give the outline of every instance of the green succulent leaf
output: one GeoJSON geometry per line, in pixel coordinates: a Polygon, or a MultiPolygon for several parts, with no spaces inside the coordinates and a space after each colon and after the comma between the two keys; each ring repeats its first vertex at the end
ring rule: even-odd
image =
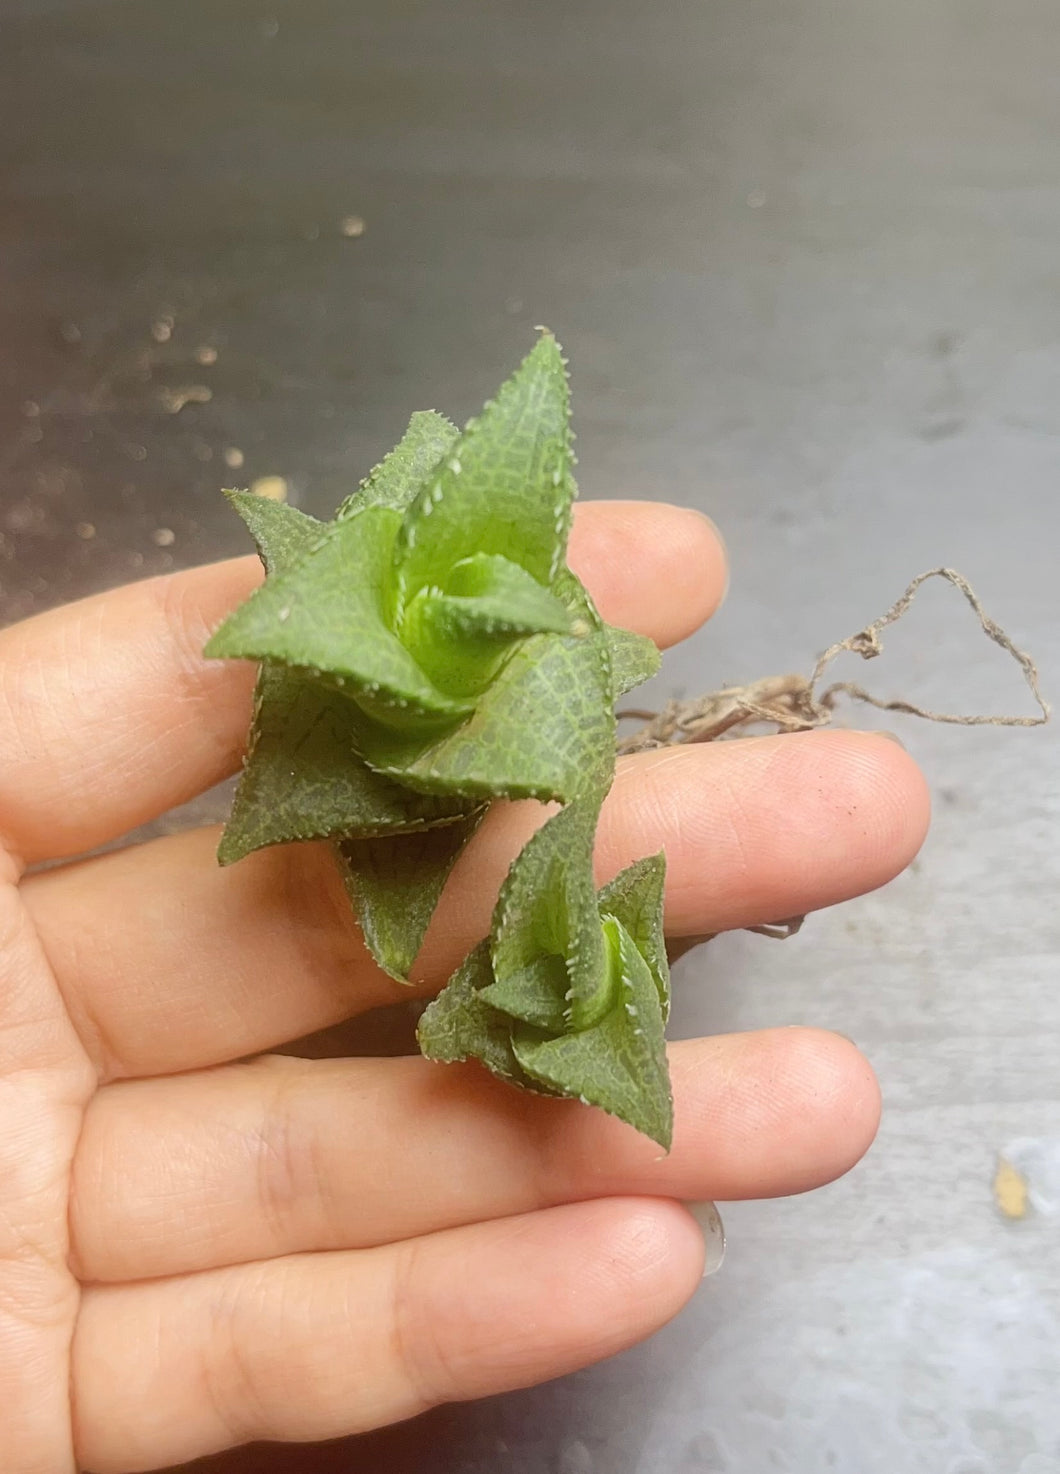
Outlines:
{"type": "MultiPolygon", "coordinates": [[[[222,864],[233,863],[252,851],[272,844],[321,838],[352,831],[369,834],[404,830],[449,819],[462,811],[459,802],[428,798],[401,787],[371,771],[354,749],[361,712],[347,699],[297,670],[266,664],[259,671],[247,758],[217,855],[222,864]]],[[[328,527],[291,507],[245,492],[232,492],[228,498],[250,529],[269,575],[284,574],[317,546],[328,527]]]]}
{"type": "Polygon", "coordinates": [[[400,634],[407,647],[441,691],[459,697],[480,694],[519,638],[538,633],[569,634],[573,620],[571,612],[557,596],[540,584],[520,566],[499,555],[477,554],[455,565],[443,588],[423,588],[406,607],[400,634]]]}
{"type": "Polygon", "coordinates": [[[421,588],[440,585],[456,563],[473,553],[500,554],[525,568],[538,582],[548,586],[563,562],[574,490],[570,469],[569,395],[564,363],[556,340],[546,333],[478,419],[471,421],[436,472],[408,506],[394,550],[396,612],[398,616],[421,588]]]}
{"type": "Polygon", "coordinates": [[[664,1023],[656,983],[645,960],[621,924],[609,917],[605,922],[610,964],[617,975],[616,1003],[590,1028],[546,1038],[530,1025],[514,1023],[510,1040],[518,1064],[537,1082],[581,1099],[623,1119],[668,1150],[672,1141],[673,1105],[665,1054],[664,1023]]]}
{"type": "Polygon", "coordinates": [[[424,1057],[443,1063],[477,1060],[498,1077],[522,1088],[546,1095],[561,1094],[528,1075],[518,1063],[511,1042],[512,1021],[483,1001],[481,994],[493,981],[488,942],[484,941],[473,950],[454,974],[444,990],[427,1008],[419,1021],[417,1038],[424,1057]]]}
{"type": "Polygon", "coordinates": [[[270,575],[285,572],[309,552],[328,531],[329,526],[283,502],[277,502],[249,491],[230,490],[225,492],[228,501],[241,517],[251,533],[264,566],[270,575]]]}
{"type": "Polygon", "coordinates": [[[310,672],[357,702],[371,716],[379,721],[434,722],[457,719],[469,710],[469,704],[446,697],[429,680],[385,621],[387,563],[401,521],[398,512],[378,505],[347,517],[287,572],[272,577],[226,620],[207,645],[207,655],[272,660],[310,672]]]}
{"type": "Polygon", "coordinates": [[[451,451],[459,436],[459,431],[448,419],[432,410],[413,413],[403,439],[367,477],[358,489],[340,505],[335,518],[340,522],[369,506],[382,506],[403,512],[445,455],[451,451]]]}
{"type": "Polygon", "coordinates": [[[386,779],[369,768],[355,748],[362,713],[352,702],[295,671],[265,664],[258,677],[255,717],[248,755],[218,852],[221,864],[229,864],[266,845],[350,834],[377,835],[407,831],[451,821],[466,811],[467,805],[452,798],[422,795],[386,779]]]}
{"type": "Polygon", "coordinates": [[[654,643],[646,637],[609,624],[605,629],[611,660],[614,695],[616,700],[657,673],[661,664],[661,655],[654,643]]]}
{"type": "Polygon", "coordinates": [[[639,859],[622,871],[597,894],[600,911],[611,915],[619,921],[630,936],[646,962],[657,986],[664,1024],[670,1015],[670,978],[664,931],[664,889],[666,868],[665,855],[661,852],[656,855],[639,859]]]}
{"type": "Polygon", "coordinates": [[[493,971],[500,984],[523,974],[540,958],[559,958],[565,969],[564,1011],[574,1028],[585,1028],[610,1006],[611,982],[593,882],[592,852],[600,801],[598,797],[571,803],[551,818],[530,838],[511,868],[500,893],[491,930],[493,971]]]}
{"type": "Polygon", "coordinates": [[[575,608],[575,632],[568,636],[536,635],[521,641],[476,703],[474,711],[462,726],[440,736],[378,728],[366,735],[363,749],[367,761],[379,771],[421,792],[458,794],[467,798],[512,797],[567,800],[607,780],[613,765],[614,732],[608,652],[595,611],[582,591],[569,597],[575,608]]]}
{"type": "Polygon", "coordinates": [[[537,636],[523,642],[498,674],[463,727],[434,740],[417,733],[405,738],[387,731],[373,732],[363,748],[367,759],[379,771],[421,792],[458,794],[470,798],[505,797],[568,800],[585,786],[587,773],[598,764],[601,737],[610,730],[611,718],[600,702],[609,700],[608,672],[594,640],[537,636]]]}
{"type": "Polygon", "coordinates": [[[356,838],[339,841],[337,847],[347,892],[371,954],[383,970],[399,981],[406,982],[446,881],[458,857],[484,816],[481,808],[452,823],[416,831],[373,838],[356,838]]]}
{"type": "Polygon", "coordinates": [[[502,979],[493,982],[480,993],[482,1000],[512,1019],[531,1024],[551,1034],[563,1033],[569,1022],[569,982],[565,957],[547,954],[535,958],[524,967],[502,979]]]}

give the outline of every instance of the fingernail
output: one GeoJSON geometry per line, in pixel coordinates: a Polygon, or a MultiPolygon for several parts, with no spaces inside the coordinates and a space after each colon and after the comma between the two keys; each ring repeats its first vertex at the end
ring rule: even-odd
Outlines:
{"type": "Polygon", "coordinates": [[[685,1206],[700,1227],[703,1234],[705,1249],[705,1260],[702,1278],[706,1278],[719,1270],[725,1257],[726,1241],[724,1226],[719,1212],[715,1204],[709,1200],[701,1202],[686,1202],[685,1206]]]}
{"type": "Polygon", "coordinates": [[[905,744],[901,737],[895,732],[888,730],[878,730],[875,735],[885,738],[895,743],[905,750],[905,744]]]}

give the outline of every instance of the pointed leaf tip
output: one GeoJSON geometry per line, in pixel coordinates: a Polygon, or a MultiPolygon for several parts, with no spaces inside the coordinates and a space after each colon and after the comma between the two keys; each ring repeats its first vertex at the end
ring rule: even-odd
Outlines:
{"type": "Polygon", "coordinates": [[[422,488],[424,482],[457,441],[460,432],[447,418],[435,411],[416,411],[411,417],[405,433],[398,445],[369,474],[354,493],[340,505],[335,521],[341,521],[368,506],[379,505],[403,512],[422,488]]]}
{"type": "Polygon", "coordinates": [[[476,553],[499,554],[520,565],[540,583],[550,585],[564,558],[574,488],[570,472],[569,394],[565,371],[554,340],[542,338],[476,419],[472,421],[408,507],[393,551],[397,617],[422,588],[442,584],[455,563],[476,553]]]}

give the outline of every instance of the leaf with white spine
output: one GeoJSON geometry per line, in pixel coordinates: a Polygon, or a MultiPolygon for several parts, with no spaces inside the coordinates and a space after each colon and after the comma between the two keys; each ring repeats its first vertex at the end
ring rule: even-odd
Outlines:
{"type": "Polygon", "coordinates": [[[471,552],[501,554],[525,568],[540,583],[548,587],[564,560],[573,494],[569,421],[569,394],[564,363],[557,342],[546,333],[477,419],[471,421],[442,464],[408,507],[394,549],[395,596],[397,617],[422,588],[441,584],[452,567],[471,552]]]}
{"type": "Polygon", "coordinates": [[[500,984],[531,967],[539,957],[562,958],[566,975],[566,1004],[572,1027],[584,1027],[607,1009],[610,981],[592,874],[592,852],[601,796],[597,796],[572,802],[552,817],[534,834],[513,863],[499,895],[493,921],[491,957],[495,976],[500,984]]]}
{"type": "Polygon", "coordinates": [[[605,629],[610,652],[614,694],[616,700],[655,675],[661,666],[660,652],[653,642],[646,637],[619,627],[607,625],[605,629]]]}
{"type": "Polygon", "coordinates": [[[329,531],[329,526],[283,502],[277,502],[249,491],[229,490],[224,493],[231,505],[239,514],[253,536],[261,560],[269,575],[282,573],[296,565],[329,531]]]}
{"type": "MultiPolygon", "coordinates": [[[[401,831],[449,819],[465,808],[457,801],[426,797],[401,787],[370,770],[355,749],[361,713],[346,697],[330,691],[302,673],[280,665],[263,664],[258,677],[247,757],[218,852],[221,864],[233,863],[252,851],[272,844],[329,837],[355,830],[365,835],[401,831]]],[[[328,526],[291,507],[243,491],[227,494],[253,535],[268,574],[279,575],[296,566],[328,532],[328,526]]]]}
{"type": "Polygon", "coordinates": [[[423,588],[408,604],[401,623],[401,638],[410,652],[439,689],[456,697],[481,693],[519,640],[537,633],[569,634],[574,616],[561,599],[540,584],[520,566],[500,555],[476,554],[455,565],[442,587],[423,588]]]}
{"type": "Polygon", "coordinates": [[[478,810],[455,822],[413,832],[376,838],[359,838],[340,841],[337,846],[347,890],[367,945],[378,966],[399,981],[406,982],[447,879],[457,859],[480,822],[484,811],[478,810]]]}
{"type": "Polygon", "coordinates": [[[616,918],[629,934],[648,965],[658,988],[664,1023],[668,1020],[670,1007],[670,978],[664,931],[664,890],[666,870],[665,854],[661,852],[633,862],[597,893],[599,910],[616,918]]]}
{"type": "Polygon", "coordinates": [[[421,490],[426,479],[452,449],[459,436],[459,431],[447,418],[433,411],[420,411],[413,414],[402,440],[369,475],[357,490],[340,505],[335,519],[341,521],[371,505],[385,506],[402,512],[421,490]]]}
{"type": "Polygon", "coordinates": [[[223,865],[233,863],[255,850],[274,844],[357,833],[368,835],[400,833],[451,821],[469,806],[457,799],[419,794],[381,776],[368,767],[355,748],[361,713],[352,702],[321,687],[319,683],[282,667],[265,665],[258,676],[257,709],[248,755],[217,855],[223,865]]]}
{"type": "Polygon", "coordinates": [[[655,979],[633,941],[616,920],[604,920],[612,967],[617,974],[616,1003],[590,1028],[547,1038],[527,1024],[514,1024],[511,1036],[512,1050],[521,1068],[542,1084],[579,1098],[619,1117],[669,1150],[673,1127],[673,1105],[665,1054],[664,1025],[655,979]]]}
{"type": "Polygon", "coordinates": [[[482,1001],[512,1019],[531,1024],[550,1034],[559,1034],[566,1030],[569,1020],[569,982],[565,957],[547,954],[535,958],[525,966],[501,979],[496,979],[480,993],[482,1001]]]}
{"type": "Polygon", "coordinates": [[[495,1075],[513,1085],[544,1095],[562,1094],[533,1079],[519,1065],[511,1045],[511,1020],[482,1002],[481,993],[492,981],[488,943],[484,941],[473,950],[453,975],[443,992],[430,1004],[421,1017],[417,1030],[418,1041],[424,1057],[438,1062],[449,1063],[477,1060],[495,1075]]]}
{"type": "Polygon", "coordinates": [[[596,612],[573,576],[567,575],[576,592],[565,591],[565,602],[574,607],[576,632],[568,636],[535,635],[521,642],[477,701],[473,713],[462,725],[439,737],[413,732],[405,734],[379,727],[366,734],[363,747],[365,759],[380,772],[419,792],[458,795],[471,799],[510,797],[568,800],[606,780],[613,767],[614,731],[609,658],[596,612]]]}
{"type": "Polygon", "coordinates": [[[273,576],[226,620],[207,645],[207,655],[270,660],[317,674],[326,685],[338,687],[378,720],[411,722],[455,720],[470,710],[468,704],[447,697],[435,688],[388,625],[385,616],[387,564],[400,523],[398,512],[378,505],[364,509],[339,523],[287,572],[273,576]]]}

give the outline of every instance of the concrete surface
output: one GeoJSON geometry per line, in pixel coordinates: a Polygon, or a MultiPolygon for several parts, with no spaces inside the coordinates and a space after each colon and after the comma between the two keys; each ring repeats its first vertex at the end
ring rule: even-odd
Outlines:
{"type": "MultiPolygon", "coordinates": [[[[710,630],[668,658],[656,696],[808,666],[819,649],[881,613],[915,572],[944,561],[961,568],[1060,693],[1057,569],[1060,454],[1060,14],[1051,0],[847,0],[530,0],[64,3],[0,0],[0,618],[9,620],[91,589],[242,549],[241,530],[219,505],[219,485],[278,473],[303,508],[326,513],[421,405],[470,413],[547,321],[573,360],[582,491],[690,501],[712,512],[730,540],[732,597],[710,630]]],[[[785,945],[742,934],[720,939],[678,965],[676,1033],[811,1020],[852,1034],[876,1065],[887,1101],[884,1128],[870,1159],[843,1182],[805,1199],[727,1207],[728,1261],[677,1322],[648,1344],[580,1376],[323,1449],[252,1450],[202,1464],[211,1471],[575,1474],[817,1474],[1057,1474],[1060,1469],[1060,1039],[1057,820],[1060,786],[1056,732],[962,731],[905,722],[900,729],[936,788],[935,831],[916,868],[883,892],[814,918],[785,945]],[[1005,1218],[994,1197],[998,1153],[1020,1167],[1030,1190],[1026,1217],[1005,1218]]],[[[1017,673],[975,631],[957,597],[932,588],[873,669],[846,672],[937,706],[1029,710],[1017,673]]]]}

